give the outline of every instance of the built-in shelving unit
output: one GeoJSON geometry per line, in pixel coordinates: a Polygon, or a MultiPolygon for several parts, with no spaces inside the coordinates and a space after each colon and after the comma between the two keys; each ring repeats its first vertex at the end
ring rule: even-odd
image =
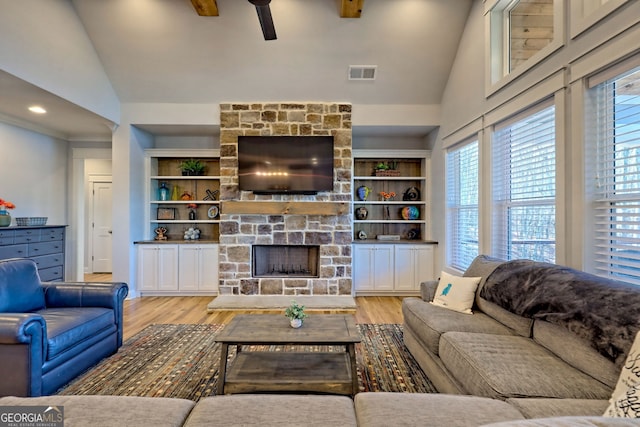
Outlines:
{"type": "Polygon", "coordinates": [[[219,199],[220,179],[219,150],[191,150],[151,149],[146,152],[148,168],[148,187],[147,196],[149,229],[146,237],[152,241],[156,235],[155,230],[159,227],[166,227],[168,240],[173,241],[184,240],[184,231],[192,227],[200,229],[200,241],[218,241],[219,233],[219,216],[220,204],[219,199]],[[184,159],[196,159],[206,164],[203,176],[182,176],[179,166],[184,159]],[[169,190],[169,200],[160,200],[159,190],[163,182],[169,190]],[[189,214],[192,209],[195,213],[195,219],[190,219],[189,214]],[[197,208],[190,208],[194,204],[197,208]],[[191,198],[186,200],[187,196],[191,198]]]}
{"type": "Polygon", "coordinates": [[[354,232],[353,265],[354,295],[415,295],[419,293],[421,281],[434,279],[433,267],[435,242],[430,241],[429,195],[427,178],[429,169],[429,152],[425,150],[354,150],[353,199],[353,228],[354,232]],[[380,163],[389,166],[391,170],[376,172],[380,163]],[[402,214],[405,208],[412,209],[415,217],[402,214]],[[370,189],[368,196],[364,198],[361,190],[364,186],[370,189]],[[397,237],[397,240],[381,240],[379,236],[397,237]],[[366,219],[359,213],[360,209],[366,209],[366,219]]]}
{"type": "Polygon", "coordinates": [[[361,240],[366,235],[365,240],[375,240],[381,235],[397,235],[402,240],[428,240],[430,234],[427,226],[429,208],[428,204],[429,196],[427,182],[428,150],[399,150],[395,151],[379,150],[354,150],[353,206],[354,218],[353,227],[355,240],[361,240]],[[404,208],[417,209],[418,214],[415,219],[407,219],[402,214],[404,208]],[[391,167],[394,172],[387,171],[379,172],[387,176],[376,175],[376,166],[382,163],[391,167]],[[359,194],[359,187],[366,187],[370,189],[369,195],[363,201],[359,194]],[[363,207],[367,213],[365,220],[358,215],[363,207]],[[417,190],[418,196],[405,201],[411,188],[411,194],[415,196],[417,190]],[[383,194],[395,196],[386,199],[383,194]]]}

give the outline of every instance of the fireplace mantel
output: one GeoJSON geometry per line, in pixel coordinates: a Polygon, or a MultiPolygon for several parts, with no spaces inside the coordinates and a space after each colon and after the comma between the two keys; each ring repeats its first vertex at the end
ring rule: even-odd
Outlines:
{"type": "Polygon", "coordinates": [[[343,215],[349,213],[349,203],[345,202],[320,202],[314,201],[306,202],[284,201],[286,202],[264,201],[221,201],[221,214],[244,214],[248,215],[252,214],[263,215],[317,215],[326,216],[343,215]]]}

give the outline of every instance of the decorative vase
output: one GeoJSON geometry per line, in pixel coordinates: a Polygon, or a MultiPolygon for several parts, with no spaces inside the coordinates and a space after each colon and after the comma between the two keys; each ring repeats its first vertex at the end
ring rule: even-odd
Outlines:
{"type": "Polygon", "coordinates": [[[357,220],[364,220],[367,218],[368,214],[368,210],[364,207],[360,207],[355,210],[355,215],[357,220]]]}
{"type": "Polygon", "coordinates": [[[158,200],[162,201],[166,201],[169,200],[169,189],[167,188],[166,183],[162,182],[161,185],[158,190],[158,200]]]}
{"type": "Polygon", "coordinates": [[[372,190],[368,187],[363,185],[363,186],[358,187],[357,191],[357,195],[360,201],[366,201],[371,191],[372,190]]]}
{"type": "Polygon", "coordinates": [[[0,227],[6,227],[10,226],[11,222],[11,217],[5,210],[5,213],[0,213],[0,227]]]}
{"type": "Polygon", "coordinates": [[[401,217],[406,220],[415,220],[419,218],[420,214],[418,207],[414,206],[408,206],[401,209],[401,217]]]}
{"type": "Polygon", "coordinates": [[[294,319],[290,319],[290,326],[293,328],[299,328],[301,327],[303,322],[302,319],[292,318],[294,319]]]}

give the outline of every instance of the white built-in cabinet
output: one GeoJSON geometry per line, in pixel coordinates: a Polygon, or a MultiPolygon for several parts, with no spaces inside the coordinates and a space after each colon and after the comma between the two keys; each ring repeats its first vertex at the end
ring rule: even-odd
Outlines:
{"type": "Polygon", "coordinates": [[[368,244],[359,244],[354,246],[353,251],[353,277],[356,289],[356,293],[361,290],[386,292],[394,290],[394,262],[393,245],[389,244],[382,244],[378,245],[368,244]]]}
{"type": "Polygon", "coordinates": [[[208,295],[217,294],[218,285],[218,244],[194,244],[138,244],[138,280],[140,295],[183,295],[204,294],[208,295]]]}
{"type": "Polygon", "coordinates": [[[138,245],[138,279],[139,289],[141,292],[174,292],[178,290],[178,266],[179,246],[175,244],[160,244],[156,245],[138,245]]]}
{"type": "Polygon", "coordinates": [[[218,273],[218,245],[214,244],[185,244],[179,246],[179,268],[181,273],[179,277],[179,291],[205,292],[210,293],[214,292],[217,293],[218,273]]]}
{"type": "Polygon", "coordinates": [[[414,295],[419,294],[421,281],[434,280],[433,266],[434,262],[434,244],[383,243],[379,244],[358,243],[353,245],[353,278],[355,295],[378,295],[382,294],[405,295],[414,295]]]}

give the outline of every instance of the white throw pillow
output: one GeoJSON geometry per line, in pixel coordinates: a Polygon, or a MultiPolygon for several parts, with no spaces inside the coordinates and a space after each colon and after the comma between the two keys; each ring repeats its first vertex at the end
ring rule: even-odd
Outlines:
{"type": "Polygon", "coordinates": [[[475,292],[482,277],[464,277],[451,275],[445,272],[441,272],[439,282],[433,299],[432,304],[463,313],[472,314],[472,308],[475,298],[475,292]]]}
{"type": "Polygon", "coordinates": [[[629,415],[624,415],[625,411],[627,413],[635,411],[636,417],[640,414],[640,407],[638,407],[638,399],[640,387],[640,330],[636,336],[627,356],[626,360],[622,368],[618,381],[610,399],[610,405],[605,412],[604,416],[629,417],[629,415]],[[635,400],[634,410],[628,406],[635,400]]]}
{"type": "Polygon", "coordinates": [[[603,415],[606,417],[635,418],[640,418],[640,384],[637,384],[629,388],[626,392],[611,403],[603,415]]]}

